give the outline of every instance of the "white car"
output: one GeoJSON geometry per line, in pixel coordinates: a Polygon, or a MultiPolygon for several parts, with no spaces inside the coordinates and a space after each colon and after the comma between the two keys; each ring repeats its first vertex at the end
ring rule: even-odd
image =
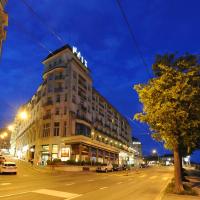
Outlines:
{"type": "Polygon", "coordinates": [[[98,166],[96,170],[98,172],[106,172],[107,173],[109,171],[113,171],[113,165],[111,164],[103,164],[102,166],[98,166]]]}
{"type": "Polygon", "coordinates": [[[0,172],[1,174],[6,173],[12,173],[17,174],[17,167],[15,162],[3,162],[0,167],[0,172]]]}

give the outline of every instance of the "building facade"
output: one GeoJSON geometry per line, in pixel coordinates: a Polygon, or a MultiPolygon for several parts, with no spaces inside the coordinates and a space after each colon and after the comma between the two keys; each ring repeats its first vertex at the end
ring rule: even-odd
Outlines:
{"type": "Polygon", "coordinates": [[[5,128],[0,128],[0,153],[5,152],[3,153],[8,153],[10,148],[10,142],[11,132],[9,131],[5,128]]]}
{"type": "Polygon", "coordinates": [[[6,38],[6,33],[5,26],[8,26],[8,16],[6,12],[5,13],[4,8],[7,2],[7,0],[0,0],[0,56],[2,52],[2,44],[3,42],[6,38]]]}
{"type": "Polygon", "coordinates": [[[134,158],[131,135],[131,129],[127,121],[98,91],[94,89],[90,72],[87,63],[77,50],[67,45],[48,55],[43,62],[44,66],[43,81],[35,94],[28,103],[22,106],[19,110],[28,112],[28,117],[25,121],[16,117],[14,121],[15,127],[11,137],[11,148],[13,153],[20,158],[28,160],[33,158],[35,163],[44,163],[48,160],[59,158],[64,161],[71,159],[77,161],[89,161],[105,163],[109,162],[116,163],[132,163],[134,158]]]}

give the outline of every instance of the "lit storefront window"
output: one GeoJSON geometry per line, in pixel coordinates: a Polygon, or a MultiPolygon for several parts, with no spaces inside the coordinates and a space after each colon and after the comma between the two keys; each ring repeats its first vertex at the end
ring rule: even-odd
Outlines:
{"type": "Polygon", "coordinates": [[[54,144],[52,146],[52,160],[56,158],[58,158],[58,145],[54,144]]]}
{"type": "Polygon", "coordinates": [[[70,147],[62,147],[61,150],[61,159],[62,161],[66,161],[70,159],[70,147]]]}

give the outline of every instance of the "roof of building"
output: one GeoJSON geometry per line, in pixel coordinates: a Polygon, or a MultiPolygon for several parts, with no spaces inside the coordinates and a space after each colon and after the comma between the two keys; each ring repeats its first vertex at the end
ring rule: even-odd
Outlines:
{"type": "Polygon", "coordinates": [[[68,49],[72,50],[71,46],[67,44],[65,44],[65,45],[57,49],[48,55],[43,61],[44,61],[55,55],[60,52],[66,49],[68,49]]]}

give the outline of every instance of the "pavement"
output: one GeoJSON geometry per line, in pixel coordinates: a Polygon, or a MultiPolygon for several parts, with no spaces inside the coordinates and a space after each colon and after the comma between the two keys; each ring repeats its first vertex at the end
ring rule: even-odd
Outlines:
{"type": "Polygon", "coordinates": [[[184,195],[168,194],[164,194],[162,200],[199,200],[200,198],[200,170],[194,170],[196,169],[189,167],[191,168],[186,168],[188,176],[184,177],[190,182],[186,182],[184,183],[188,185],[194,190],[195,190],[198,195],[199,196],[184,195]]]}
{"type": "Polygon", "coordinates": [[[128,171],[104,173],[88,172],[63,172],[59,171],[45,172],[44,170],[40,170],[30,166],[23,162],[17,162],[18,170],[18,175],[0,175],[0,200],[23,200],[27,199],[32,200],[41,200],[45,199],[50,200],[68,200],[72,199],[79,200],[147,200],[158,200],[164,188],[173,175],[173,171],[171,167],[155,167],[143,169],[139,169],[138,171],[128,171]]]}

